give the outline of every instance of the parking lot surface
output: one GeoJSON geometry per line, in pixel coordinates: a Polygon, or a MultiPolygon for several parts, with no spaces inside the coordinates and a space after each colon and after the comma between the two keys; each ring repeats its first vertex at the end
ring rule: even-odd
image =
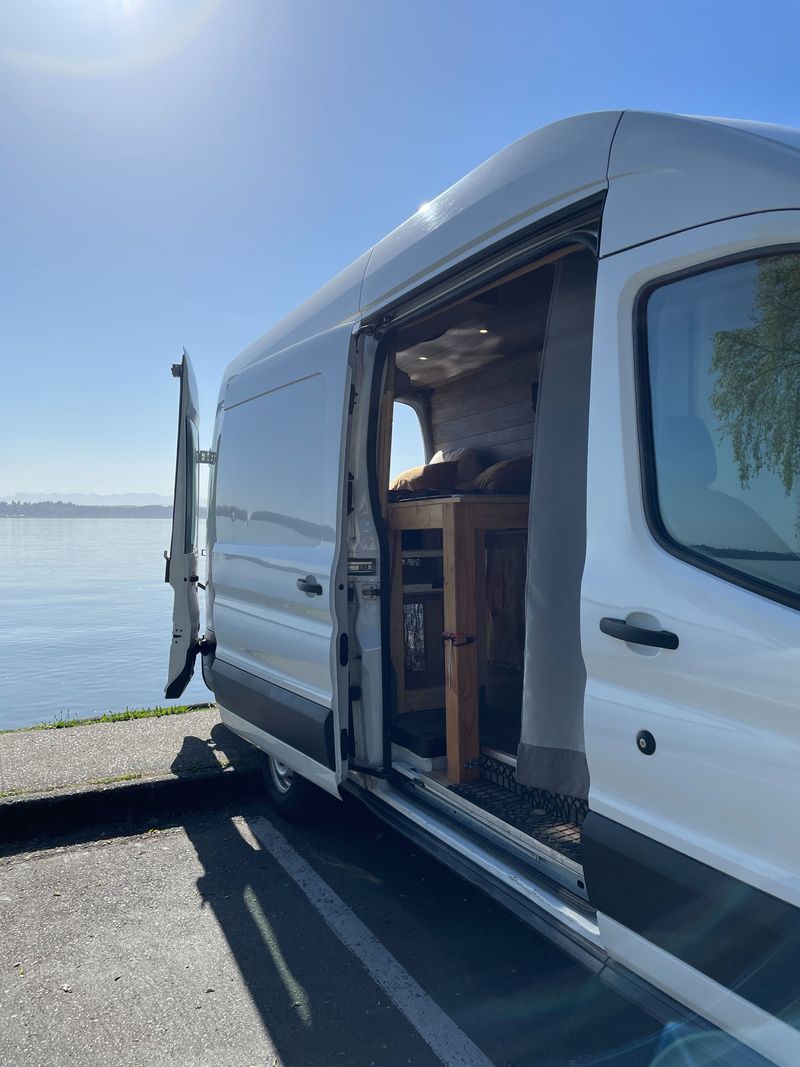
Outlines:
{"type": "Polygon", "coordinates": [[[610,1064],[626,1067],[693,1063],[679,1037],[617,995],[525,925],[392,831],[354,800],[332,805],[318,823],[288,827],[257,799],[227,808],[187,813],[180,826],[155,824],[137,834],[108,827],[104,836],[76,834],[0,859],[0,921],[3,931],[0,1063],[7,1065],[183,1064],[258,1067],[269,1065],[495,1065],[499,1067],[610,1064]]]}

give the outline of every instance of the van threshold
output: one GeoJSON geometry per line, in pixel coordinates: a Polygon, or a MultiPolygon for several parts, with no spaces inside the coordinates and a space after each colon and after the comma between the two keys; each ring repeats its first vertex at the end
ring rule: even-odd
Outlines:
{"type": "Polygon", "coordinates": [[[534,880],[516,863],[478,839],[446,813],[435,809],[386,782],[359,775],[348,784],[375,812],[421,848],[437,857],[553,941],[595,973],[603,967],[607,958],[593,914],[589,910],[562,899],[562,892],[557,885],[534,880]]]}
{"type": "Polygon", "coordinates": [[[587,901],[583,870],[579,863],[472,802],[466,797],[403,761],[394,761],[393,768],[417,793],[424,802],[436,806],[450,817],[458,820],[467,830],[497,841],[498,845],[506,851],[510,849],[522,867],[533,864],[541,875],[583,903],[587,901]]]}

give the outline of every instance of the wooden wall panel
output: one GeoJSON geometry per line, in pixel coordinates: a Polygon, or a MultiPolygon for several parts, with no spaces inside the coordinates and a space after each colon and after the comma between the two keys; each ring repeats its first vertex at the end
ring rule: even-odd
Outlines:
{"type": "Polygon", "coordinates": [[[539,354],[533,352],[514,355],[493,363],[482,370],[449,384],[439,386],[430,395],[431,426],[434,449],[471,447],[479,451],[486,461],[495,461],[533,453],[534,416],[531,388],[538,378],[539,354]]]}

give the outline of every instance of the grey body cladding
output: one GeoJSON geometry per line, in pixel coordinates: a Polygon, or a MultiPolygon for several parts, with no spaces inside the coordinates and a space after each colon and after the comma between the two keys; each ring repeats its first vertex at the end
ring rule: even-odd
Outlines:
{"type": "Polygon", "coordinates": [[[582,832],[582,856],[589,901],[600,911],[787,1024],[800,1029],[800,986],[797,969],[800,958],[800,910],[788,903],[590,810],[582,832]]]}
{"type": "Polygon", "coordinates": [[[333,714],[331,710],[258,677],[215,657],[208,668],[204,669],[218,702],[241,718],[326,767],[335,770],[335,754],[333,730],[333,714]]]}

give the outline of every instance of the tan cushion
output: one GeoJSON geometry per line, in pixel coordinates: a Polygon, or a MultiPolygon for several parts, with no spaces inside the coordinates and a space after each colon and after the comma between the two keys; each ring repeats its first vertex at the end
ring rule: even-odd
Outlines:
{"type": "Polygon", "coordinates": [[[458,461],[432,463],[410,469],[398,475],[390,484],[390,490],[448,490],[454,488],[458,478],[458,461]]]}
{"type": "Polygon", "coordinates": [[[530,493],[532,466],[532,455],[498,462],[484,471],[473,480],[470,488],[475,491],[499,494],[526,494],[530,493]]]}
{"type": "Polygon", "coordinates": [[[431,459],[431,464],[458,461],[458,476],[456,484],[468,483],[472,481],[480,474],[484,467],[476,450],[472,448],[458,448],[446,450],[440,450],[431,459]]]}

